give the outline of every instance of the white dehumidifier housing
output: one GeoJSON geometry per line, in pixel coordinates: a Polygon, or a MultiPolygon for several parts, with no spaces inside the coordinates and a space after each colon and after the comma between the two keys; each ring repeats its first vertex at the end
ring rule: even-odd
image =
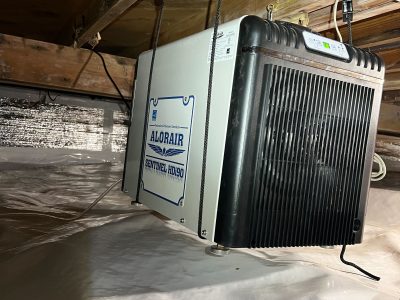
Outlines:
{"type": "Polygon", "coordinates": [[[213,31],[210,29],[157,49],[149,100],[147,94],[152,51],[146,52],[139,56],[132,117],[126,156],[124,189],[136,200],[198,233],[202,237],[227,247],[276,247],[350,244],[361,242],[384,74],[383,62],[374,54],[319,36],[302,27],[288,23],[267,21],[252,15],[222,25],[218,31],[212,97],[210,111],[207,158],[205,162],[204,201],[200,204],[200,196],[210,60],[213,31]]]}

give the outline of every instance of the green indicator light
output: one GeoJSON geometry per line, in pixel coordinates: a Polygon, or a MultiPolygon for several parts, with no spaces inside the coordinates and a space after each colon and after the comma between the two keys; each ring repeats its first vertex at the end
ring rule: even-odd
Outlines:
{"type": "Polygon", "coordinates": [[[328,49],[330,49],[330,44],[326,42],[323,42],[324,47],[328,49]]]}

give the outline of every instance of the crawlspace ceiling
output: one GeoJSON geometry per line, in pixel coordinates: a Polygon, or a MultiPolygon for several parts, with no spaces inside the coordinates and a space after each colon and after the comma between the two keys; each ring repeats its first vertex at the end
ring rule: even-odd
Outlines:
{"type": "MultiPolygon", "coordinates": [[[[65,45],[72,45],[73,41],[74,28],[85,22],[85,17],[90,8],[95,8],[102,3],[118,0],[65,0],[61,1],[49,0],[2,0],[0,6],[0,33],[3,33],[65,45]]],[[[353,24],[353,38],[355,45],[369,48],[383,57],[387,67],[397,69],[400,62],[400,3],[390,0],[354,0],[355,20],[353,24]],[[358,21],[357,16],[366,15],[367,17],[358,21]]],[[[123,56],[136,58],[141,52],[150,49],[157,13],[156,0],[139,0],[101,31],[102,39],[97,49],[103,52],[123,56]]],[[[315,1],[297,0],[264,1],[258,0],[224,0],[222,19],[226,21],[244,14],[251,14],[266,15],[266,6],[270,3],[276,3],[274,15],[278,19],[294,20],[301,13],[307,12],[310,20],[310,27],[316,29],[331,38],[336,38],[336,32],[327,25],[332,26],[332,6],[333,0],[315,1]]],[[[160,38],[160,45],[176,40],[202,30],[212,23],[213,8],[215,7],[215,0],[165,0],[165,7],[160,38]]],[[[344,40],[348,39],[346,27],[342,25],[341,29],[344,40]]],[[[341,8],[339,4],[339,18],[341,8]]]]}
{"type": "MultiPolygon", "coordinates": [[[[353,40],[356,46],[375,52],[384,59],[388,71],[386,88],[391,90],[400,89],[397,85],[400,77],[400,3],[392,0],[353,0],[354,9],[353,40]]],[[[136,58],[141,52],[151,48],[151,40],[154,29],[157,13],[154,0],[141,0],[115,21],[102,32],[102,40],[99,46],[100,50],[109,53],[136,58]]],[[[222,20],[227,21],[245,14],[255,14],[265,17],[267,4],[272,2],[276,4],[274,14],[275,19],[282,19],[288,21],[296,21],[306,12],[309,19],[309,27],[333,39],[337,39],[336,33],[333,28],[333,0],[317,1],[300,0],[296,1],[288,0],[273,1],[249,0],[224,0],[222,10],[222,20]]],[[[215,0],[197,0],[193,1],[183,0],[165,0],[165,7],[160,38],[160,44],[164,44],[205,29],[212,23],[215,5],[215,0]]],[[[344,41],[348,41],[348,27],[339,22],[340,28],[344,41]]],[[[340,3],[338,9],[338,17],[340,22],[342,16],[340,3]]]]}

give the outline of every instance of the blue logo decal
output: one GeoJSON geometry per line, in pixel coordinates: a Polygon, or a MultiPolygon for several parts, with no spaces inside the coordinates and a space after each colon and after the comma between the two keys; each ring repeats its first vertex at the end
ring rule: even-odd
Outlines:
{"type": "Polygon", "coordinates": [[[157,110],[153,110],[152,113],[152,121],[156,121],[157,117],[157,110]]]}
{"type": "Polygon", "coordinates": [[[159,146],[152,144],[148,143],[148,146],[156,153],[162,156],[169,157],[178,155],[184,152],[186,151],[184,150],[171,148],[171,149],[162,148],[159,146]]]}

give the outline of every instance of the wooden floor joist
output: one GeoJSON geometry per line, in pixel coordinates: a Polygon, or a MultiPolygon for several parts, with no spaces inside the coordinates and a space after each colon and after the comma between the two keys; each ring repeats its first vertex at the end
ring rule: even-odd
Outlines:
{"type": "MultiPolygon", "coordinates": [[[[7,35],[0,34],[0,82],[14,84],[81,93],[119,98],[117,91],[106,74],[100,58],[90,50],[82,49],[78,49],[7,35]]],[[[103,54],[106,64],[111,75],[124,96],[129,100],[132,96],[132,89],[133,85],[136,61],[133,59],[103,54]]]]}
{"type": "Polygon", "coordinates": [[[386,103],[381,103],[379,122],[378,126],[379,130],[380,131],[391,134],[400,135],[400,106],[398,105],[386,103]]]}
{"type": "Polygon", "coordinates": [[[400,72],[394,72],[392,73],[387,73],[385,77],[384,89],[385,91],[400,90],[400,72]]]}
{"type": "MultiPolygon", "coordinates": [[[[374,1],[369,0],[364,2],[370,2],[369,5],[360,6],[354,4],[354,9],[353,22],[358,22],[369,18],[374,17],[392,12],[400,8],[400,3],[393,1],[389,0],[379,1],[384,3],[378,3],[374,1]]],[[[321,14],[317,11],[309,15],[310,20],[309,27],[315,31],[319,32],[334,28],[334,25],[332,9],[331,7],[327,7],[321,14]]],[[[338,10],[337,19],[338,26],[346,26],[342,19],[342,12],[338,10]]]]}
{"type": "Polygon", "coordinates": [[[124,13],[128,9],[139,0],[116,0],[108,1],[102,0],[98,0],[93,2],[89,9],[84,17],[88,22],[81,30],[78,35],[75,46],[79,48],[86,44],[89,41],[99,32],[100,32],[114,21],[124,13]]]}

